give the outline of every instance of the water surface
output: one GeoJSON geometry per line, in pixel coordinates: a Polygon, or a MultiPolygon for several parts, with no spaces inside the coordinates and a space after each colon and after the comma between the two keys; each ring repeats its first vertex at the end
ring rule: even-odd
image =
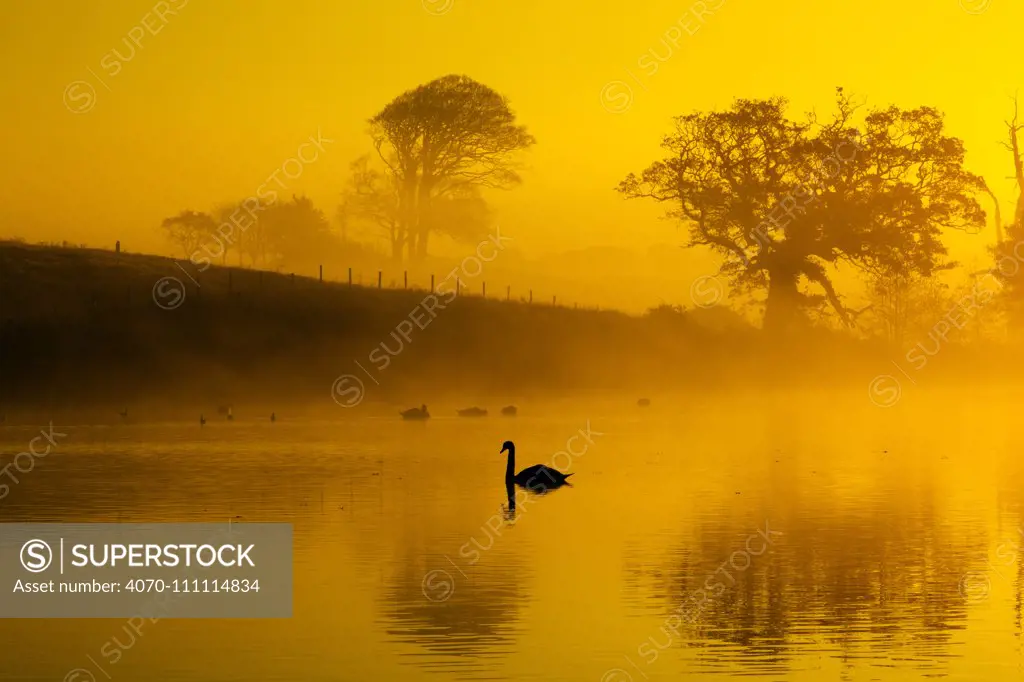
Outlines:
{"type": "MultiPolygon", "coordinates": [[[[856,396],[657,398],[644,410],[631,399],[521,405],[518,419],[437,417],[426,423],[403,423],[388,410],[346,410],[335,420],[313,420],[279,411],[277,423],[239,410],[235,422],[161,424],[134,417],[126,423],[55,426],[68,435],[0,500],[3,521],[121,521],[288,522],[295,525],[294,618],[287,620],[161,620],[133,636],[123,620],[0,620],[5,645],[0,679],[21,680],[100,680],[578,680],[616,682],[743,676],[766,680],[1007,679],[1021,674],[1021,495],[1024,479],[1013,415],[1020,410],[1006,396],[912,397],[885,411],[856,396]],[[573,487],[521,499],[514,515],[505,508],[503,440],[516,440],[518,469],[539,462],[574,471],[573,487]]],[[[6,464],[44,424],[0,427],[0,451],[6,464]]],[[[431,406],[435,415],[454,414],[454,406],[431,406]]]]}

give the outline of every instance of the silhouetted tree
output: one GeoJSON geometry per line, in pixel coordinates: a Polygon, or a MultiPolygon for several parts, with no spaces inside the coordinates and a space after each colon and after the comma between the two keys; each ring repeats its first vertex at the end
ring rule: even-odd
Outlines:
{"type": "Polygon", "coordinates": [[[1019,190],[1012,222],[1005,227],[1004,241],[997,195],[987,187],[986,188],[995,205],[997,228],[996,243],[991,249],[995,262],[993,269],[973,273],[977,276],[993,276],[1004,286],[999,298],[1005,312],[1009,330],[1018,335],[1024,327],[1024,272],[1024,250],[1021,246],[1024,242],[1024,160],[1018,135],[1024,127],[1019,121],[1018,97],[1014,96],[1014,116],[1005,122],[1009,140],[1002,145],[1010,152],[1013,169],[1012,175],[1019,190]]]}
{"type": "Polygon", "coordinates": [[[222,265],[226,265],[228,253],[232,250],[236,250],[238,254],[239,266],[242,262],[242,251],[239,242],[242,237],[242,230],[231,224],[232,216],[239,214],[241,203],[224,203],[215,208],[212,215],[218,226],[227,224],[231,228],[225,230],[226,237],[222,236],[218,241],[222,265]]]}
{"type": "Polygon", "coordinates": [[[171,241],[181,247],[185,258],[192,258],[201,244],[215,233],[217,224],[215,220],[207,213],[186,210],[175,216],[169,217],[162,222],[162,227],[171,241]]]}
{"type": "Polygon", "coordinates": [[[315,207],[309,197],[293,197],[290,201],[277,203],[263,210],[256,223],[264,230],[267,240],[267,253],[274,261],[277,266],[289,265],[293,267],[324,263],[337,253],[340,244],[336,234],[332,231],[329,222],[321,210],[315,207]]]}
{"type": "Polygon", "coordinates": [[[337,208],[335,214],[335,221],[338,226],[342,242],[347,242],[350,237],[349,230],[351,226],[353,217],[352,212],[352,208],[344,200],[337,208]]]}
{"type": "Polygon", "coordinates": [[[370,120],[372,139],[379,155],[387,167],[398,196],[398,214],[410,258],[425,258],[429,233],[439,229],[432,206],[440,198],[474,187],[508,188],[521,181],[512,164],[514,154],[531,146],[536,141],[516,120],[506,98],[484,85],[466,76],[447,75],[399,95],[370,120]]]}
{"type": "Polygon", "coordinates": [[[1011,152],[1014,169],[1014,178],[1018,187],[1018,197],[1015,208],[1014,222],[1019,223],[1024,222],[1024,162],[1019,141],[1019,132],[1024,129],[1024,124],[1019,123],[1018,106],[1018,98],[1014,96],[1014,117],[1005,123],[1008,132],[1009,142],[1004,144],[1005,148],[1011,152]]]}
{"type": "Polygon", "coordinates": [[[1006,239],[991,248],[995,265],[991,269],[979,271],[974,275],[996,280],[1001,288],[998,292],[998,299],[1005,316],[1007,331],[1014,336],[1019,336],[1024,329],[1024,222],[1015,222],[1005,227],[1006,239]]]}
{"type": "Polygon", "coordinates": [[[922,337],[927,334],[927,330],[946,314],[955,303],[948,286],[931,277],[912,272],[873,273],[868,282],[868,294],[871,306],[867,322],[871,331],[878,333],[896,347],[902,348],[911,336],[922,337]]]}
{"type": "Polygon", "coordinates": [[[430,222],[434,230],[461,242],[472,242],[485,237],[492,223],[492,215],[489,207],[476,186],[464,186],[438,198],[432,205],[430,211],[430,222]]]}
{"type": "Polygon", "coordinates": [[[670,205],[669,215],[685,222],[690,227],[690,246],[705,245],[729,259],[721,269],[738,289],[767,290],[764,326],[770,330],[786,330],[802,319],[801,308],[818,300],[799,289],[802,283],[818,285],[832,308],[847,325],[852,319],[832,284],[829,268],[843,262],[878,272],[902,270],[927,275],[942,265],[946,250],[940,240],[941,229],[984,225],[984,213],[973,194],[984,186],[980,178],[963,170],[963,142],[943,135],[942,115],[931,107],[905,111],[894,107],[869,113],[859,127],[852,122],[856,107],[838,88],[836,117],[821,125],[813,115],[800,122],[787,119],[785,99],[737,100],[729,110],[682,115],[662,145],[670,154],[638,175],[630,174],[618,187],[627,198],[647,197],[670,205]]]}
{"type": "Polygon", "coordinates": [[[986,183],[984,190],[989,196],[993,203],[995,230],[995,244],[998,246],[1003,240],[1003,227],[999,199],[986,183]]]}
{"type": "Polygon", "coordinates": [[[400,218],[400,195],[394,176],[374,169],[369,164],[369,157],[363,156],[352,162],[348,181],[343,193],[343,204],[346,214],[357,220],[370,225],[388,241],[392,258],[397,262],[401,262],[406,243],[406,228],[400,218]]]}

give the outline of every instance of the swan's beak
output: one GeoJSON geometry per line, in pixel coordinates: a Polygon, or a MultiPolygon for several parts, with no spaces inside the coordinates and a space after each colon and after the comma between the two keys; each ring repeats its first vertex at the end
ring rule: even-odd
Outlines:
{"type": "Polygon", "coordinates": [[[507,450],[508,449],[504,447],[500,450],[500,454],[503,453],[505,453],[507,450]]]}

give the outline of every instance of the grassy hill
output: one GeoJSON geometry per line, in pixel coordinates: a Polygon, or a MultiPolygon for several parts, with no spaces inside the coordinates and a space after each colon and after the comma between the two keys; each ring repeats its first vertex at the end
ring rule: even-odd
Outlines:
{"type": "Polygon", "coordinates": [[[0,242],[0,406],[125,405],[147,400],[191,407],[230,403],[300,401],[333,408],[332,385],[343,374],[361,378],[369,401],[419,401],[440,396],[493,396],[511,401],[521,396],[584,391],[628,391],[631,397],[675,390],[709,391],[743,385],[785,385],[837,375],[834,358],[854,347],[851,341],[825,334],[803,340],[803,348],[768,347],[757,329],[711,329],[691,313],[666,310],[640,317],[613,311],[587,310],[454,293],[438,281],[438,292],[366,287],[241,268],[212,267],[199,274],[192,265],[161,257],[0,242]]]}

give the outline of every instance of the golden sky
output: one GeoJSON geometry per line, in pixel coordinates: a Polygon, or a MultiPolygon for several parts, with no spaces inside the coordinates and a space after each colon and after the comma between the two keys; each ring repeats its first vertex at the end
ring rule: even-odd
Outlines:
{"type": "MultiPolygon", "coordinates": [[[[504,93],[539,142],[528,154],[524,186],[496,200],[501,224],[517,236],[517,247],[532,253],[607,244],[632,246],[681,241],[683,235],[659,220],[657,207],[624,200],[612,189],[627,172],[640,169],[658,156],[658,143],[674,115],[728,106],[734,97],[788,96],[797,115],[812,108],[828,114],[837,84],[877,105],[934,105],[947,113],[948,130],[966,141],[971,169],[984,175],[1004,200],[1004,216],[1014,199],[1009,155],[1001,147],[1013,91],[1024,83],[1019,53],[1024,4],[1018,0],[650,0],[642,2],[501,0],[111,0],[94,4],[54,0],[7,0],[0,35],[5,155],[0,186],[0,235],[104,243],[119,237],[129,250],[162,249],[157,226],[162,218],[188,207],[205,210],[222,201],[246,197],[317,131],[334,142],[288,188],[308,194],[332,216],[349,161],[370,150],[364,122],[397,93],[446,73],[464,73],[504,93]]],[[[992,234],[956,240],[978,254],[992,234]]]]}

